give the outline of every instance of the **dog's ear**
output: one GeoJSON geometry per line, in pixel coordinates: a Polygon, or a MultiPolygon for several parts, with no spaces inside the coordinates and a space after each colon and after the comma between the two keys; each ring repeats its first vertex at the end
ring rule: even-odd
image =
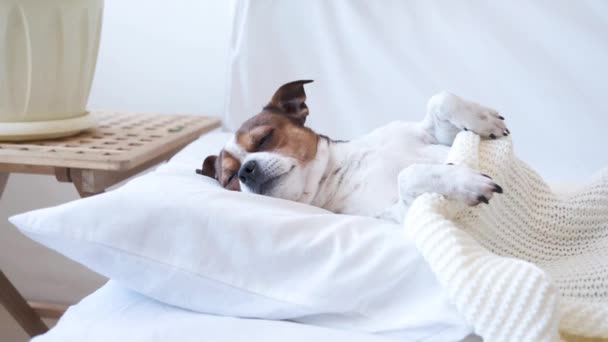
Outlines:
{"type": "Polygon", "coordinates": [[[306,100],[306,95],[304,89],[304,84],[314,82],[311,80],[298,80],[283,85],[277,89],[270,102],[264,109],[269,110],[276,110],[286,115],[299,125],[304,125],[307,116],[309,112],[308,108],[305,102],[306,100]]]}
{"type": "Polygon", "coordinates": [[[204,161],[202,166],[202,170],[197,168],[196,173],[216,179],[217,179],[216,174],[216,163],[218,156],[214,155],[209,155],[211,156],[206,157],[204,161]]]}

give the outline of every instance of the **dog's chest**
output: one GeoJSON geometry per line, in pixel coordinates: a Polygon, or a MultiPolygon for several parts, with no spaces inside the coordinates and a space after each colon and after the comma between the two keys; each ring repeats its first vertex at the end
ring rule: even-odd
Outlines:
{"type": "Polygon", "coordinates": [[[445,161],[449,147],[435,144],[433,139],[416,124],[401,122],[396,122],[378,129],[365,136],[347,143],[340,143],[335,146],[327,178],[320,183],[323,203],[318,203],[323,207],[335,212],[369,216],[376,216],[395,203],[398,199],[397,176],[401,170],[415,163],[439,163],[445,161]]]}

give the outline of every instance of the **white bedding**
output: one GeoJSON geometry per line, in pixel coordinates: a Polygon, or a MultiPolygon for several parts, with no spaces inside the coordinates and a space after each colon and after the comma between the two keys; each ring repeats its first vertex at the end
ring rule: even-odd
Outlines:
{"type": "MultiPolygon", "coordinates": [[[[366,342],[417,341],[404,335],[398,338],[352,332],[284,321],[233,318],[203,314],[177,308],[148,298],[110,281],[67,311],[54,328],[45,334],[34,338],[31,342],[106,342],[110,341],[151,342],[157,341],[194,342],[206,341],[215,342],[281,342],[285,341],[296,342],[335,342],[339,341],[366,342]]],[[[461,342],[473,342],[480,341],[478,337],[472,335],[461,342]]],[[[446,341],[431,337],[423,341],[446,341]]]]}
{"type": "Polygon", "coordinates": [[[34,342],[94,342],[123,341],[138,342],[163,341],[198,342],[202,341],[233,342],[245,341],[250,342],[271,342],[276,341],[307,342],[311,341],[320,342],[329,341],[374,342],[390,341],[393,339],[377,336],[343,331],[283,321],[244,319],[208,315],[179,309],[147,298],[110,281],[94,293],[82,300],[78,305],[71,307],[52,330],[46,334],[33,339],[34,342]]]}
{"type": "MultiPolygon", "coordinates": [[[[325,315],[309,315],[300,319],[304,324],[265,320],[243,319],[215,316],[189,311],[159,302],[127,289],[112,281],[68,311],[53,330],[43,336],[36,338],[35,342],[74,341],[124,341],[128,335],[128,341],[242,341],[271,341],[273,337],[291,341],[381,341],[386,340],[413,341],[454,341],[466,336],[471,330],[454,311],[420,257],[412,257],[412,251],[405,246],[403,253],[389,265],[408,264],[405,273],[390,274],[390,265],[377,272],[366,271],[370,291],[387,288],[381,284],[394,283],[401,291],[388,293],[375,299],[379,306],[374,311],[369,300],[366,307],[380,322],[375,322],[385,328],[376,330],[364,329],[358,325],[353,326],[329,324],[339,318],[325,315]],[[371,335],[319,327],[329,325],[346,329],[355,329],[380,332],[384,335],[371,335]],[[413,272],[414,280],[404,276],[413,272]],[[392,274],[388,279],[382,278],[392,274]]],[[[205,149],[218,148],[226,141],[228,133],[206,135],[183,150],[159,170],[159,174],[192,176],[195,168],[205,156],[205,149]]],[[[340,301],[339,294],[328,294],[326,304],[340,301]]],[[[223,300],[221,295],[216,295],[212,298],[208,298],[207,303],[213,302],[220,305],[223,300]]],[[[226,298],[225,306],[235,306],[234,297],[226,298]]],[[[242,304],[251,305],[251,298],[242,295],[239,300],[249,302],[242,304]]],[[[353,293],[349,300],[356,302],[357,293],[353,293]]],[[[174,271],[170,276],[172,282],[177,282],[174,271]]],[[[186,291],[180,291],[180,296],[189,296],[186,291]]],[[[364,284],[360,284],[359,292],[365,290],[364,284]]],[[[209,288],[200,290],[208,292],[209,288]]]]}

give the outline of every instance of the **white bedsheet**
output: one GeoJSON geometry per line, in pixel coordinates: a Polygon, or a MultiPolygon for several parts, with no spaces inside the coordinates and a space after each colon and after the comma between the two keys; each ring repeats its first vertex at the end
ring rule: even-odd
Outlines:
{"type": "Polygon", "coordinates": [[[93,342],[126,341],[134,342],[145,341],[164,341],[198,342],[202,341],[221,342],[257,341],[264,342],[282,341],[301,342],[347,341],[352,342],[378,342],[395,341],[391,338],[349,332],[295,323],[280,321],[245,319],[207,315],[176,308],[150,299],[110,281],[101,288],[84,299],[78,304],[70,308],[53,329],[46,334],[33,339],[34,342],[93,342]]]}

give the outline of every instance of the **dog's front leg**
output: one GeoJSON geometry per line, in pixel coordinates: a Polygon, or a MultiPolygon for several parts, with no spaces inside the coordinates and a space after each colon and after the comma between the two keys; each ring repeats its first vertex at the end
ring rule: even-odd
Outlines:
{"type": "Polygon", "coordinates": [[[428,164],[413,164],[401,171],[398,177],[399,195],[402,202],[409,207],[415,198],[424,193],[437,193],[443,195],[448,199],[461,201],[471,206],[477,205],[480,203],[488,203],[494,193],[502,193],[502,188],[496,183],[490,177],[468,167],[454,165],[428,164]]]}
{"type": "Polygon", "coordinates": [[[510,134],[502,116],[495,110],[461,98],[453,94],[446,92],[441,92],[431,97],[427,104],[427,112],[423,124],[424,129],[436,137],[440,144],[451,145],[456,135],[463,130],[469,130],[485,138],[490,138],[494,139],[510,134]]]}

